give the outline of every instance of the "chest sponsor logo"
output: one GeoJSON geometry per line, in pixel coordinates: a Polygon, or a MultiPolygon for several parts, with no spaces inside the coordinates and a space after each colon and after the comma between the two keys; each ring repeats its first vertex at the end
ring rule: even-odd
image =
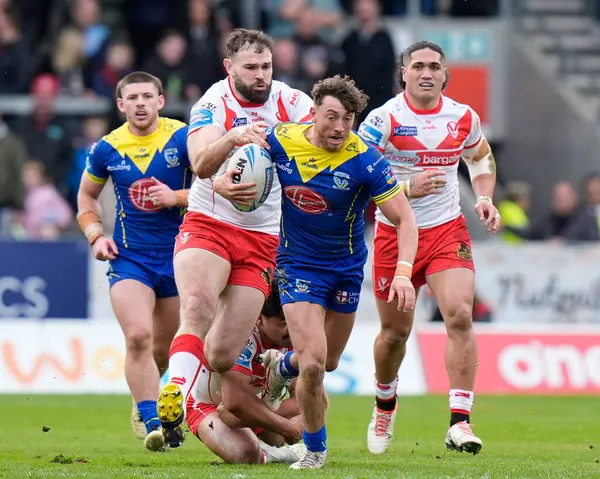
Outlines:
{"type": "Polygon", "coordinates": [[[154,185],[152,180],[148,178],[143,178],[133,183],[129,188],[129,198],[132,205],[139,210],[146,212],[152,212],[157,211],[162,208],[154,204],[148,193],[148,188],[154,185]]]}
{"type": "Polygon", "coordinates": [[[329,204],[323,196],[309,188],[301,186],[289,186],[284,189],[285,197],[297,208],[302,211],[309,214],[320,214],[329,210],[329,204]]]}

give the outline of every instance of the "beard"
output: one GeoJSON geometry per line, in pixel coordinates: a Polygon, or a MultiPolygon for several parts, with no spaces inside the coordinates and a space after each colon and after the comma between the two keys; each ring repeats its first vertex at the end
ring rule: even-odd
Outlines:
{"type": "Polygon", "coordinates": [[[260,104],[264,104],[268,99],[270,94],[271,88],[271,84],[267,84],[263,82],[256,82],[250,86],[246,85],[238,76],[234,74],[233,77],[234,85],[239,94],[247,101],[250,103],[260,104]],[[265,85],[268,87],[263,90],[254,90],[253,87],[257,85],[265,85]]]}

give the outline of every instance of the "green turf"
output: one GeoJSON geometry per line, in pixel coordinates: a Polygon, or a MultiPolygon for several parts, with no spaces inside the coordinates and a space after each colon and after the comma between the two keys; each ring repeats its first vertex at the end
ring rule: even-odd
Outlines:
{"type": "Polygon", "coordinates": [[[531,477],[572,478],[600,477],[600,429],[599,398],[588,397],[477,397],[474,419],[476,431],[484,441],[484,450],[476,456],[446,452],[443,442],[448,419],[447,399],[443,397],[401,398],[394,444],[385,456],[374,457],[366,450],[366,428],[371,412],[371,399],[363,397],[332,397],[328,414],[329,460],[323,471],[290,471],[283,465],[228,466],[204,449],[196,438],[188,434],[184,447],[166,454],[153,454],[144,450],[142,442],[134,437],[129,424],[130,398],[122,396],[0,396],[0,410],[2,414],[2,432],[0,443],[0,477],[192,477],[196,478],[219,477],[235,478],[266,477],[276,478],[297,475],[343,478],[389,478],[394,477],[527,478],[531,477]],[[42,432],[45,425],[50,431],[42,432]]]}

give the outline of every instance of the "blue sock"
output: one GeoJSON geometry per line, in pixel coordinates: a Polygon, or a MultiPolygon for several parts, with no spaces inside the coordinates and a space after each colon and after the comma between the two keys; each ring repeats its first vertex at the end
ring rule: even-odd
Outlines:
{"type": "Polygon", "coordinates": [[[326,426],[323,426],[320,430],[315,433],[309,433],[306,431],[303,432],[303,441],[306,446],[308,451],[315,452],[323,452],[327,449],[326,445],[327,439],[326,426]]]}
{"type": "Polygon", "coordinates": [[[299,375],[298,369],[294,367],[291,363],[291,357],[294,352],[287,352],[284,356],[283,360],[279,364],[279,371],[282,376],[287,379],[293,379],[299,375]]]}
{"type": "Polygon", "coordinates": [[[137,407],[142,421],[145,425],[148,433],[157,428],[160,427],[160,421],[157,415],[157,402],[150,400],[146,400],[137,403],[137,407]]]}

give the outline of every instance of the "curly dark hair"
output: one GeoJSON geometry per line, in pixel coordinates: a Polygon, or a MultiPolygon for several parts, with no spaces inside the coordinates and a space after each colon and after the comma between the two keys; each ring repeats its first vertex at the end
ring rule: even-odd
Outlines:
{"type": "Polygon", "coordinates": [[[359,114],[366,108],[369,98],[364,92],[357,87],[355,81],[348,76],[335,75],[335,76],[323,79],[316,83],[313,88],[311,93],[316,105],[320,106],[326,96],[330,96],[339,100],[347,111],[352,113],[359,114]]]}
{"type": "Polygon", "coordinates": [[[274,40],[267,34],[259,30],[252,30],[241,28],[237,28],[231,32],[226,41],[226,55],[228,59],[232,57],[241,50],[248,46],[254,46],[254,48],[257,53],[261,53],[266,49],[272,51],[274,43],[274,40]]]}
{"type": "Polygon", "coordinates": [[[266,299],[262,309],[261,314],[266,317],[275,317],[280,319],[284,319],[284,315],[281,302],[279,292],[278,282],[274,279],[272,282],[270,294],[266,299]]]}
{"type": "MultiPolygon", "coordinates": [[[[412,44],[403,51],[397,59],[396,68],[397,79],[402,90],[406,90],[406,83],[402,77],[402,69],[409,61],[414,52],[426,49],[432,50],[440,54],[441,60],[443,63],[446,58],[445,53],[441,46],[433,42],[424,40],[423,41],[419,41],[412,44]]],[[[449,79],[449,74],[446,69],[446,79],[442,86],[442,90],[447,86],[449,79]]]]}

